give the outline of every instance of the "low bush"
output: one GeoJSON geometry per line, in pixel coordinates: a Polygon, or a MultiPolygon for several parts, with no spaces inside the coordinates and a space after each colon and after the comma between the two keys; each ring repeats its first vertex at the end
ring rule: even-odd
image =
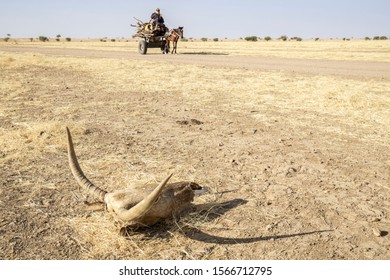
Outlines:
{"type": "Polygon", "coordinates": [[[289,39],[297,41],[302,41],[302,38],[298,37],[293,37],[289,39]]]}
{"type": "Polygon", "coordinates": [[[257,36],[247,36],[249,37],[245,37],[246,42],[247,41],[251,41],[255,42],[259,39],[258,38],[257,36]]]}
{"type": "Polygon", "coordinates": [[[40,41],[44,42],[49,41],[49,38],[45,36],[39,36],[38,40],[39,38],[39,42],[40,41]]]}
{"type": "Polygon", "coordinates": [[[388,40],[388,37],[384,36],[375,36],[374,35],[373,40],[388,40]]]}
{"type": "Polygon", "coordinates": [[[278,38],[279,40],[286,41],[288,40],[288,37],[286,35],[282,35],[282,36],[278,38]]]}

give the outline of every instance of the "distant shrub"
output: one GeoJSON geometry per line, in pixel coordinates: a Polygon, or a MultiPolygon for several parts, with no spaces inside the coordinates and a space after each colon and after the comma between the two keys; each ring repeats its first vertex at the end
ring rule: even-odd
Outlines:
{"type": "Polygon", "coordinates": [[[219,40],[219,38],[214,38],[213,40],[214,42],[218,42],[219,40]]]}
{"type": "Polygon", "coordinates": [[[286,35],[282,35],[282,36],[278,38],[279,40],[286,41],[288,40],[288,37],[286,35]]]}
{"type": "Polygon", "coordinates": [[[258,39],[258,37],[256,36],[249,36],[244,38],[246,39],[244,40],[249,41],[256,42],[258,39]]]}
{"type": "Polygon", "coordinates": [[[7,34],[7,37],[3,39],[6,43],[7,42],[10,40],[11,36],[11,34],[7,34]]]}
{"type": "Polygon", "coordinates": [[[366,42],[367,41],[372,39],[369,37],[365,37],[366,42]]]}
{"type": "Polygon", "coordinates": [[[263,39],[266,41],[270,41],[273,39],[269,36],[267,36],[263,39]]]}
{"type": "Polygon", "coordinates": [[[375,36],[374,35],[373,40],[388,40],[388,37],[384,36],[375,36]]]}
{"type": "MultiPolygon", "coordinates": [[[[319,41],[321,39],[319,38],[315,38],[315,41],[319,41]]],[[[331,38],[331,40],[332,40],[332,39],[331,38]]]]}
{"type": "Polygon", "coordinates": [[[38,40],[39,38],[39,42],[40,41],[44,42],[49,41],[49,38],[45,36],[39,36],[38,40]]]}
{"type": "Polygon", "coordinates": [[[190,41],[186,38],[181,39],[182,42],[186,42],[190,41]]]}
{"type": "Polygon", "coordinates": [[[302,38],[298,37],[292,37],[291,40],[300,41],[302,41],[302,38]]]}
{"type": "Polygon", "coordinates": [[[115,39],[111,39],[111,42],[116,42],[116,40],[115,39]]]}
{"type": "Polygon", "coordinates": [[[64,39],[68,42],[71,42],[71,38],[68,37],[64,39]]]}
{"type": "Polygon", "coordinates": [[[208,41],[208,38],[201,38],[201,41],[205,42],[208,41]]]}

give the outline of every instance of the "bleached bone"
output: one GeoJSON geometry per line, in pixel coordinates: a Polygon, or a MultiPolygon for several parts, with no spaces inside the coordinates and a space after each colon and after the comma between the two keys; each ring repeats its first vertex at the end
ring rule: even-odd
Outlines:
{"type": "Polygon", "coordinates": [[[80,186],[85,189],[98,200],[105,204],[106,209],[113,215],[116,221],[118,221],[121,228],[129,226],[136,228],[150,226],[162,220],[173,216],[174,215],[179,215],[190,205],[194,197],[195,193],[204,189],[196,183],[192,182],[187,182],[167,183],[172,176],[172,173],[158,185],[154,184],[145,185],[142,189],[127,189],[108,192],[94,185],[84,174],[78,162],[73,143],[70,131],[67,126],[68,150],[69,164],[73,175],[80,186]]]}

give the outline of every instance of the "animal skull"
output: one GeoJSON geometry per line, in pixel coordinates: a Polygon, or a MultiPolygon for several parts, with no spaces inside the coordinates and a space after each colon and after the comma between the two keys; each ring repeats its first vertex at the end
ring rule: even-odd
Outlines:
{"type": "Polygon", "coordinates": [[[150,226],[162,220],[179,214],[188,207],[193,200],[196,191],[202,190],[202,187],[193,182],[187,182],[167,183],[172,176],[172,173],[158,185],[154,184],[147,185],[140,189],[130,189],[107,192],[94,185],[84,174],[78,162],[75,151],[70,131],[67,127],[68,155],[70,168],[76,180],[80,186],[84,188],[97,199],[104,203],[107,210],[111,213],[122,229],[129,226],[133,228],[145,227],[150,226]]]}

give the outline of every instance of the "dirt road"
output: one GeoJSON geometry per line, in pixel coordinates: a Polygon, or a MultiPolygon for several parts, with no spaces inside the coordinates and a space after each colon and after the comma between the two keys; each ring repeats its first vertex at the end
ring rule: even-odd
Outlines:
{"type": "Polygon", "coordinates": [[[112,51],[70,48],[23,47],[11,46],[1,46],[0,51],[21,52],[33,52],[47,55],[98,58],[118,58],[135,60],[158,61],[163,61],[175,63],[190,64],[223,67],[252,69],[266,71],[283,71],[319,75],[339,75],[351,78],[365,78],[386,80],[390,80],[390,63],[386,62],[341,61],[339,60],[320,60],[298,59],[269,57],[247,56],[233,56],[213,53],[201,52],[187,52],[177,55],[148,54],[143,56],[137,53],[124,51],[112,51]]]}

